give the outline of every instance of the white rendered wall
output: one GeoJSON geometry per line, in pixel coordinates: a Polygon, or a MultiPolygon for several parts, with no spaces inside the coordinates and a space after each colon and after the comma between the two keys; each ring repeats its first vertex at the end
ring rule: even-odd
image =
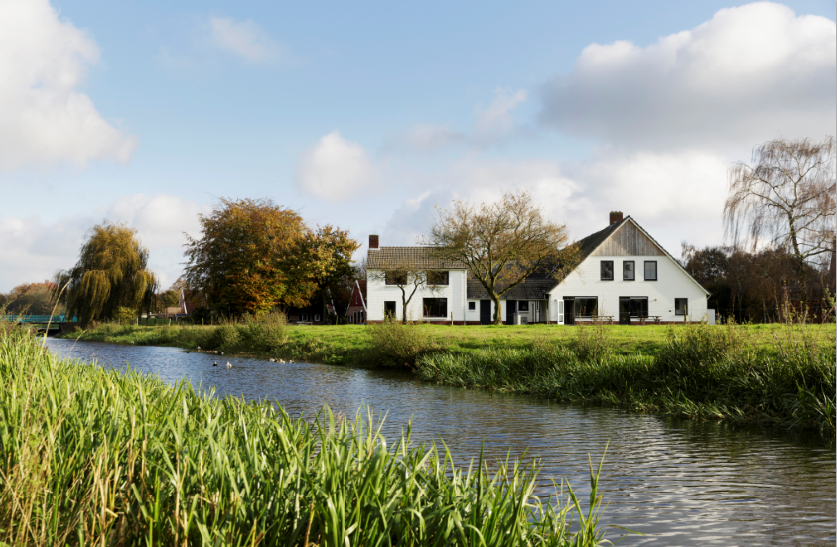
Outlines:
{"type": "MultiPolygon", "coordinates": [[[[445,286],[438,286],[436,291],[421,286],[413,296],[409,304],[407,313],[408,319],[419,321],[450,321],[453,312],[453,321],[465,321],[466,274],[465,270],[450,270],[449,275],[449,284],[445,286]],[[447,310],[448,314],[446,318],[423,318],[423,298],[447,298],[447,310]]],[[[386,285],[377,271],[370,269],[367,278],[367,305],[369,321],[382,321],[384,317],[384,301],[396,301],[396,319],[402,319],[402,291],[397,285],[386,285]]],[[[412,287],[408,285],[406,289],[408,298],[412,287]]]]}
{"type": "Polygon", "coordinates": [[[667,256],[597,256],[588,258],[561,283],[550,292],[549,313],[550,321],[558,321],[558,303],[564,296],[583,297],[598,297],[599,315],[611,315],[618,322],[619,308],[619,297],[648,297],[648,315],[659,316],[662,322],[683,322],[685,317],[675,314],[675,298],[688,298],[688,316],[695,321],[701,321],[707,312],[706,292],[667,256]],[[601,281],[600,263],[604,260],[612,260],[614,264],[614,281],[601,281]],[[644,281],[644,263],[647,259],[657,261],[657,281],[644,281]],[[635,263],[635,281],[622,281],[622,262],[632,259],[635,263]]]}

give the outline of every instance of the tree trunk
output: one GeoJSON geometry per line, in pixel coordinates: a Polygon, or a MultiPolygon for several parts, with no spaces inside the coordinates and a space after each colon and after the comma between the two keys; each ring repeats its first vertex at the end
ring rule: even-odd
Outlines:
{"type": "Polygon", "coordinates": [[[404,289],[402,289],[402,324],[405,325],[407,324],[407,310],[408,300],[406,299],[406,295],[404,289]]]}
{"type": "Polygon", "coordinates": [[[491,298],[494,303],[495,307],[494,320],[494,325],[499,326],[503,324],[502,318],[502,314],[501,303],[499,298],[500,297],[494,294],[491,294],[491,298]]]}

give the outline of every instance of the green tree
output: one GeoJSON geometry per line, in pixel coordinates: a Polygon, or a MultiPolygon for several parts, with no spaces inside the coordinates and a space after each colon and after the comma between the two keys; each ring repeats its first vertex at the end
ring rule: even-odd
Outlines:
{"type": "Polygon", "coordinates": [[[177,307],[179,303],[180,299],[180,292],[172,289],[169,289],[161,294],[161,303],[163,308],[172,307],[177,307]]]}
{"type": "Polygon", "coordinates": [[[66,286],[64,295],[67,314],[77,316],[82,327],[86,326],[91,320],[112,319],[121,306],[137,311],[150,308],[154,301],[158,283],[157,278],[147,267],[149,254],[136,235],[136,229],[106,221],[101,225],[94,226],[87,234],[81,249],[78,261],[73,268],[57,272],[55,276],[56,293],[66,286]]]}
{"type": "Polygon", "coordinates": [[[322,295],[323,318],[328,317],[327,304],[331,296],[337,293],[352,279],[354,272],[351,258],[352,254],[359,246],[358,242],[348,237],[348,232],[330,225],[326,225],[310,232],[306,238],[307,267],[311,278],[322,295]]]}
{"type": "MultiPolygon", "coordinates": [[[[522,191],[515,193],[505,192],[499,202],[483,203],[478,206],[456,201],[452,211],[442,211],[425,242],[434,247],[434,253],[441,259],[461,262],[467,266],[472,276],[484,286],[495,305],[494,325],[502,325],[500,298],[507,291],[521,283],[530,275],[549,266],[565,264],[578,255],[573,246],[567,246],[568,234],[566,226],[549,221],[543,217],[540,207],[534,204],[528,191],[522,191]]],[[[560,275],[566,275],[571,267],[560,268],[560,275]]]]}
{"type": "Polygon", "coordinates": [[[5,306],[6,313],[15,314],[48,315],[52,313],[53,309],[58,313],[62,313],[62,307],[54,307],[55,301],[54,284],[48,281],[43,283],[26,283],[16,286],[6,295],[0,294],[0,307],[5,306]]]}
{"type": "Polygon", "coordinates": [[[246,199],[232,200],[223,198],[208,216],[198,215],[203,230],[199,239],[187,235],[186,254],[188,260],[184,278],[191,292],[212,308],[223,314],[262,313],[280,306],[305,306],[316,289],[306,262],[306,245],[309,232],[300,215],[293,210],[280,207],[268,199],[246,199]]]}

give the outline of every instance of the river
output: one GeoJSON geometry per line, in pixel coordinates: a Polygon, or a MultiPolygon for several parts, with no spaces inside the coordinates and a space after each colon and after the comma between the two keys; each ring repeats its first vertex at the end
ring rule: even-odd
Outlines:
{"type": "MultiPolygon", "coordinates": [[[[123,346],[49,338],[48,347],[57,354],[112,367],[132,367],[172,383],[185,379],[204,389],[214,388],[217,394],[275,401],[293,415],[313,416],[326,403],[335,412],[352,418],[361,405],[366,405],[378,415],[386,414],[383,432],[393,442],[412,418],[413,442],[443,439],[461,465],[478,456],[483,442],[488,460],[537,457],[542,465],[538,494],[546,496],[554,492],[553,481],[567,480],[579,495],[589,494],[589,456],[596,465],[607,448],[600,486],[606,504],[602,524],[628,527],[646,535],[624,538],[620,546],[763,545],[833,546],[835,542],[835,449],[813,432],[791,434],[780,430],[673,419],[606,408],[565,405],[538,398],[425,384],[399,372],[302,363],[279,364],[256,358],[222,357],[172,348],[123,346]],[[229,360],[234,368],[223,366],[229,360]]],[[[615,541],[621,532],[611,528],[606,537],[615,541]]]]}

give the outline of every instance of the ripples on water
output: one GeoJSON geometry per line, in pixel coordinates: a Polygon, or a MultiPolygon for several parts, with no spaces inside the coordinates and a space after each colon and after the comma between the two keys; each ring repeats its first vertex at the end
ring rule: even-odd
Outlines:
{"type": "MultiPolygon", "coordinates": [[[[835,456],[833,447],[813,433],[789,434],[781,431],[689,421],[679,421],[611,409],[563,405],[535,398],[425,384],[403,373],[302,363],[281,365],[263,360],[190,353],[176,348],[136,347],[49,339],[48,345],[55,353],[122,369],[126,364],[172,383],[186,377],[194,386],[215,387],[217,393],[278,402],[289,414],[312,416],[326,403],[335,411],[351,418],[363,403],[380,415],[387,414],[383,430],[390,442],[395,440],[412,417],[414,442],[443,438],[460,465],[478,457],[483,441],[488,460],[536,456],[543,466],[538,493],[546,496],[554,492],[552,480],[567,479],[580,496],[589,494],[588,454],[596,465],[609,444],[599,488],[608,504],[602,522],[628,527],[647,535],[627,537],[620,545],[764,545],[833,546],[835,542],[835,456]],[[232,369],[223,366],[229,359],[232,369]]],[[[607,536],[614,541],[620,534],[610,531],[607,536]]]]}

